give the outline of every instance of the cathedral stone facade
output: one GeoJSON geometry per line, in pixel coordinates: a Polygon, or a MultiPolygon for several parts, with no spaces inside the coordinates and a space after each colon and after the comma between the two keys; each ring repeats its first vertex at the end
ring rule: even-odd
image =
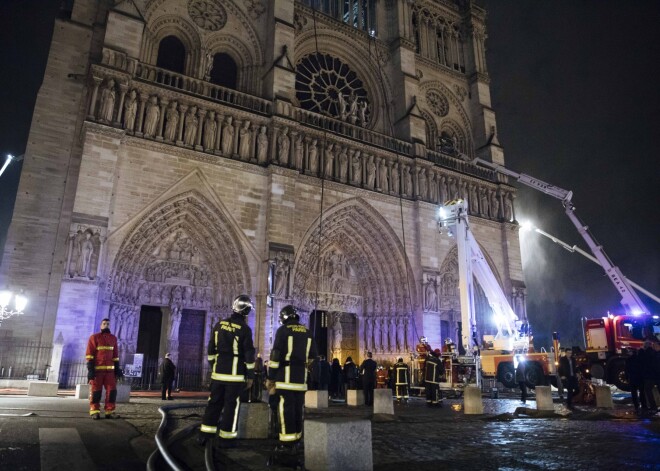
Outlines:
{"type": "MultiPolygon", "coordinates": [[[[469,202],[471,228],[519,315],[525,319],[525,294],[514,209],[515,189],[492,172],[469,163],[476,156],[504,164],[489,93],[489,78],[485,61],[485,12],[471,2],[443,0],[133,0],[77,0],[66,2],[55,27],[44,80],[36,104],[14,214],[6,243],[0,283],[25,291],[31,301],[26,314],[3,323],[1,335],[63,342],[65,359],[83,358],[86,339],[106,316],[119,339],[123,364],[135,353],[158,356],[171,351],[175,361],[203,362],[210,329],[218,319],[229,314],[232,298],[243,293],[252,296],[257,309],[250,319],[258,349],[267,356],[282,305],[295,304],[328,357],[362,359],[369,350],[379,359],[409,358],[419,337],[426,336],[433,346],[456,336],[460,315],[456,244],[451,236],[437,229],[437,205],[461,197],[469,202]]],[[[488,303],[477,295],[479,333],[494,333],[488,303]]]]}

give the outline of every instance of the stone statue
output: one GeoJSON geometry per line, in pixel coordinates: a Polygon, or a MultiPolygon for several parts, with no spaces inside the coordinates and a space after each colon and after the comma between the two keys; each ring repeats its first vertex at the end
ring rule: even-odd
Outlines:
{"type": "Polygon", "coordinates": [[[129,131],[133,131],[134,129],[137,109],[138,104],[137,97],[137,93],[135,89],[132,89],[129,94],[128,98],[125,102],[124,107],[124,119],[123,124],[125,129],[129,131]]]}
{"type": "Polygon", "coordinates": [[[485,217],[489,217],[489,198],[488,191],[486,188],[482,187],[480,190],[480,209],[481,213],[480,214],[485,217]]]}
{"type": "Polygon", "coordinates": [[[346,120],[348,114],[347,111],[347,103],[343,94],[339,92],[338,97],[338,110],[340,119],[344,121],[346,120]]]}
{"type": "Polygon", "coordinates": [[[107,82],[101,93],[101,105],[99,114],[98,118],[108,122],[112,122],[114,112],[115,100],[116,98],[115,81],[114,79],[110,78],[107,82]]]}
{"type": "Polygon", "coordinates": [[[352,159],[352,170],[353,184],[358,185],[361,183],[362,179],[361,170],[360,151],[358,149],[355,153],[352,159]]]}
{"type": "Polygon", "coordinates": [[[491,216],[493,219],[497,219],[500,217],[499,214],[500,204],[499,200],[498,195],[495,190],[491,190],[490,195],[490,212],[491,216]]]}
{"type": "Polygon", "coordinates": [[[208,80],[210,79],[210,76],[213,69],[214,61],[214,55],[210,53],[206,53],[206,58],[205,79],[208,80]]]}
{"type": "Polygon", "coordinates": [[[422,199],[427,199],[427,187],[426,172],[424,168],[421,168],[418,177],[419,198],[422,199]]]}
{"type": "Polygon", "coordinates": [[[358,102],[357,97],[355,94],[351,94],[350,99],[348,117],[351,124],[355,124],[356,120],[357,120],[358,102]]]}
{"type": "Polygon", "coordinates": [[[170,329],[168,335],[168,340],[178,340],[182,314],[181,313],[181,309],[177,307],[172,308],[170,329]]]}
{"type": "Polygon", "coordinates": [[[449,200],[448,195],[446,183],[446,178],[443,174],[440,178],[439,183],[439,203],[443,205],[449,200]]]}
{"type": "Polygon", "coordinates": [[[194,146],[196,141],[197,128],[199,123],[199,120],[197,116],[197,107],[193,105],[188,111],[185,117],[184,124],[185,124],[184,139],[184,144],[188,146],[194,146]]]}
{"type": "Polygon", "coordinates": [[[341,314],[336,314],[334,319],[333,326],[333,335],[332,350],[341,350],[341,345],[343,332],[341,322],[341,314]]]}
{"type": "Polygon", "coordinates": [[[158,130],[158,123],[160,115],[160,109],[158,105],[158,98],[154,95],[149,98],[148,103],[146,107],[146,112],[145,116],[143,132],[145,137],[155,137],[158,130]]]}
{"type": "Polygon", "coordinates": [[[507,222],[511,222],[513,219],[513,207],[512,202],[510,198],[510,194],[505,194],[504,198],[504,218],[507,222]]]}
{"type": "Polygon", "coordinates": [[[277,261],[276,265],[275,274],[275,278],[274,295],[280,297],[286,297],[287,295],[288,278],[289,270],[289,264],[288,260],[283,258],[283,259],[277,261]]]}
{"type": "Polygon", "coordinates": [[[431,202],[436,203],[438,202],[438,183],[437,176],[438,176],[437,172],[431,171],[430,181],[429,188],[429,198],[431,202]]]}
{"type": "Polygon", "coordinates": [[[204,122],[203,137],[203,146],[205,150],[214,150],[215,144],[215,140],[217,129],[217,123],[215,117],[215,111],[211,110],[207,115],[204,122]]]}
{"type": "Polygon", "coordinates": [[[250,159],[250,143],[251,145],[250,120],[245,120],[242,126],[239,130],[239,146],[238,153],[240,158],[246,160],[250,159]]]}
{"type": "Polygon", "coordinates": [[[166,119],[166,123],[164,133],[164,139],[167,141],[172,142],[176,140],[179,120],[178,103],[175,101],[171,101],[169,105],[165,115],[166,119]]]}
{"type": "Polygon", "coordinates": [[[295,168],[301,171],[303,170],[304,143],[302,134],[298,133],[296,137],[294,142],[294,146],[295,168]]]}
{"type": "Polygon", "coordinates": [[[479,200],[478,202],[477,188],[475,184],[470,184],[469,187],[469,204],[470,212],[473,214],[478,214],[479,200]]]}
{"type": "Polygon", "coordinates": [[[338,158],[339,160],[339,178],[341,182],[346,182],[347,177],[348,165],[347,148],[343,145],[340,150],[338,158]]]}
{"type": "Polygon", "coordinates": [[[80,245],[80,252],[79,261],[80,269],[78,272],[80,276],[90,277],[91,265],[92,256],[94,251],[94,247],[91,239],[92,234],[89,230],[85,232],[84,239],[80,245]]]}
{"type": "Polygon", "coordinates": [[[367,121],[366,116],[368,109],[368,104],[366,100],[363,100],[363,101],[359,103],[359,108],[358,112],[361,126],[364,127],[367,125],[367,121]]]}
{"type": "Polygon", "coordinates": [[[257,137],[257,160],[259,164],[265,164],[267,161],[268,141],[268,137],[266,133],[267,129],[266,126],[261,126],[260,131],[257,137]]]}
{"type": "Polygon", "coordinates": [[[392,192],[396,194],[399,194],[400,188],[399,182],[400,184],[399,166],[397,162],[395,162],[392,167],[391,174],[391,182],[392,192]]]}
{"type": "Polygon", "coordinates": [[[412,181],[410,172],[410,168],[408,166],[404,166],[403,169],[403,194],[406,196],[411,196],[412,194],[412,181]]]}
{"type": "Polygon", "coordinates": [[[373,346],[373,326],[372,319],[370,318],[366,318],[365,321],[365,346],[367,350],[371,350],[373,346]]]}
{"type": "Polygon", "coordinates": [[[277,139],[278,149],[278,162],[284,166],[288,165],[289,159],[289,155],[290,143],[288,134],[288,127],[284,127],[281,132],[277,139]]]}
{"type": "Polygon", "coordinates": [[[436,287],[437,287],[436,279],[433,277],[428,277],[425,292],[425,310],[435,312],[438,308],[436,287]]]}
{"type": "Polygon", "coordinates": [[[333,143],[328,143],[325,149],[324,154],[324,178],[332,178],[333,176],[334,151],[333,153],[334,144],[333,143]]]}
{"type": "Polygon", "coordinates": [[[311,143],[308,151],[309,165],[309,170],[312,174],[316,174],[318,170],[318,158],[317,139],[313,139],[311,143]]]}
{"type": "Polygon", "coordinates": [[[449,177],[449,198],[453,199],[457,199],[458,197],[458,192],[457,179],[449,177]]]}
{"type": "Polygon", "coordinates": [[[227,156],[231,156],[233,151],[234,128],[232,123],[233,119],[230,115],[226,119],[225,125],[222,132],[222,151],[223,155],[227,156]]]}
{"type": "Polygon", "coordinates": [[[373,156],[370,156],[367,161],[366,166],[366,181],[367,187],[373,189],[375,184],[376,167],[373,156]]]}
{"type": "Polygon", "coordinates": [[[389,189],[388,172],[387,159],[381,159],[379,169],[379,185],[382,190],[387,193],[389,189]]]}

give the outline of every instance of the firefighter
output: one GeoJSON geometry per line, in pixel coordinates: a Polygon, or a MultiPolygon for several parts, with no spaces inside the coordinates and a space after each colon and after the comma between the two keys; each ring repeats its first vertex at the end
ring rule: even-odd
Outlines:
{"type": "Polygon", "coordinates": [[[376,374],[376,378],[377,388],[379,389],[383,389],[388,387],[388,371],[382,366],[378,366],[378,368],[376,374]]]}
{"type": "Polygon", "coordinates": [[[90,384],[90,417],[95,420],[100,419],[100,403],[103,386],[106,390],[105,407],[105,419],[119,418],[114,412],[117,393],[116,386],[116,379],[123,377],[123,373],[119,366],[119,359],[117,339],[110,331],[110,321],[107,317],[101,321],[101,331],[90,336],[87,345],[86,354],[88,373],[88,380],[90,384]]]}
{"type": "Polygon", "coordinates": [[[240,295],[232,302],[232,315],[228,318],[220,321],[214,326],[208,346],[208,361],[212,371],[211,378],[210,395],[203,418],[198,441],[199,445],[205,445],[208,439],[217,435],[221,439],[219,443],[222,448],[230,445],[229,441],[237,437],[238,416],[240,405],[240,394],[243,390],[251,388],[254,380],[255,352],[251,328],[246,323],[247,317],[253,309],[253,303],[248,295],[240,295]]]}
{"type": "Polygon", "coordinates": [[[425,377],[424,375],[425,384],[426,402],[429,407],[436,405],[441,405],[441,394],[439,388],[439,384],[444,375],[444,366],[440,357],[441,353],[438,348],[427,356],[425,367],[425,377]]]}
{"type": "Polygon", "coordinates": [[[396,364],[393,365],[393,369],[395,390],[395,394],[398,404],[403,401],[407,403],[409,397],[410,375],[409,369],[401,357],[399,357],[396,364]]]}
{"type": "Polygon", "coordinates": [[[295,453],[302,437],[303,419],[303,407],[307,388],[306,379],[307,373],[306,362],[317,356],[316,348],[310,331],[304,326],[299,323],[299,315],[296,309],[291,305],[287,305],[280,311],[279,318],[281,326],[277,330],[271,351],[268,372],[267,388],[271,394],[275,391],[279,396],[279,445],[276,451],[286,453],[295,453]]]}
{"type": "Polygon", "coordinates": [[[418,344],[416,345],[417,361],[417,369],[416,378],[418,383],[422,383],[424,378],[425,362],[428,355],[431,350],[427,337],[421,337],[418,344]]]}

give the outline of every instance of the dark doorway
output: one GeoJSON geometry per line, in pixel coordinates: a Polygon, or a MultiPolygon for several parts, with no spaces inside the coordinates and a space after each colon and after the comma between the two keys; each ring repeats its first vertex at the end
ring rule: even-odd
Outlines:
{"type": "Polygon", "coordinates": [[[199,310],[183,309],[181,323],[178,336],[179,340],[179,363],[182,365],[187,362],[196,365],[202,362],[202,353],[205,352],[204,337],[205,311],[199,310]]]}
{"type": "Polygon", "coordinates": [[[328,358],[327,351],[327,337],[328,333],[327,322],[327,313],[324,311],[312,311],[310,318],[310,323],[309,327],[312,332],[315,344],[319,355],[322,355],[328,358]]]}
{"type": "Polygon", "coordinates": [[[182,42],[175,36],[167,36],[161,42],[160,41],[156,66],[162,68],[179,73],[184,73],[186,51],[182,42]]]}
{"type": "Polygon", "coordinates": [[[143,363],[142,378],[153,382],[156,377],[158,364],[162,319],[162,312],[160,307],[143,305],[141,308],[136,353],[140,353],[144,354],[143,363]]]}
{"type": "Polygon", "coordinates": [[[219,53],[214,55],[213,60],[213,66],[210,75],[210,82],[217,85],[232,89],[236,89],[237,81],[237,66],[234,60],[227,53],[219,53]]]}

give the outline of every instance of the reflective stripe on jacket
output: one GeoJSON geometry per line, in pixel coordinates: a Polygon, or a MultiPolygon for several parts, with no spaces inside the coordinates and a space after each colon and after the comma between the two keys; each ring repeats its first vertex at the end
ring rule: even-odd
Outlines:
{"type": "Polygon", "coordinates": [[[223,382],[240,382],[254,378],[255,349],[253,344],[252,331],[241,315],[234,314],[230,318],[219,321],[214,327],[208,346],[208,361],[213,362],[211,379],[223,382]]]}
{"type": "Polygon", "coordinates": [[[100,332],[92,335],[89,338],[86,351],[86,361],[94,361],[95,368],[99,370],[104,369],[114,369],[114,362],[119,362],[117,342],[117,338],[113,334],[109,333],[100,332]]]}
{"type": "Polygon", "coordinates": [[[307,360],[317,357],[317,353],[311,333],[306,327],[296,323],[289,323],[278,328],[271,353],[268,371],[268,379],[276,381],[276,389],[299,391],[307,391],[307,369],[306,364],[307,360]]]}

